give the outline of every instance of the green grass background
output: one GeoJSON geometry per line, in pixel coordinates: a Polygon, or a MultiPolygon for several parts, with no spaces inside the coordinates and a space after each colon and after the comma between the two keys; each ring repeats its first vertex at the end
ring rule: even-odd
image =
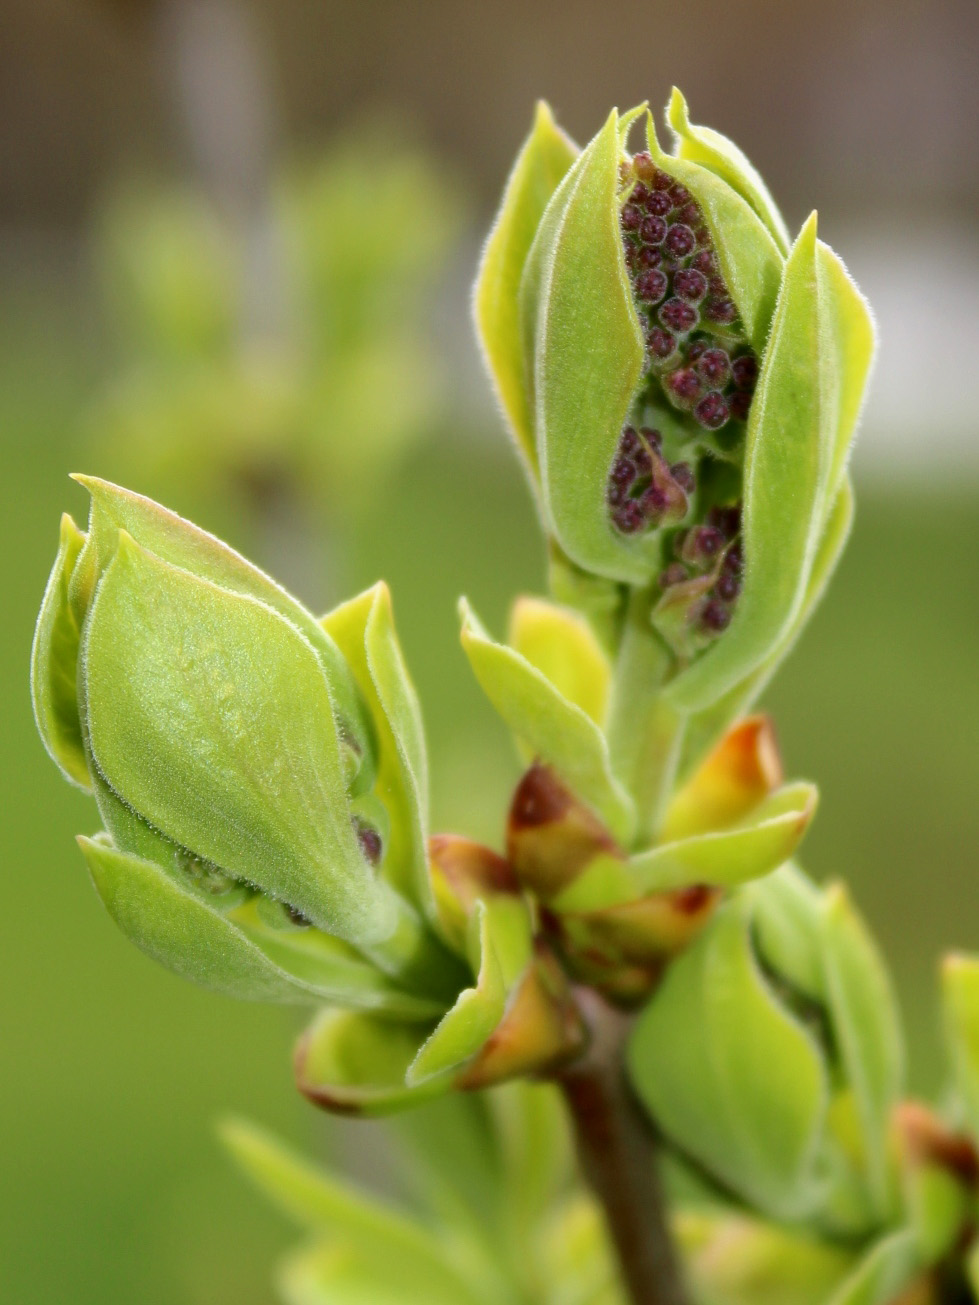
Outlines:
{"type": "MultiPolygon", "coordinates": [[[[85,514],[85,496],[65,478],[83,456],[73,432],[96,370],[84,322],[7,297],[0,324],[0,556],[3,560],[0,668],[4,858],[0,939],[0,1299],[9,1305],[255,1305],[270,1301],[269,1266],[292,1235],[233,1174],[213,1138],[213,1121],[223,1110],[243,1111],[320,1150],[349,1146],[351,1125],[327,1131],[291,1091],[289,1049],[299,1018],[295,1013],[236,1004],[184,985],[144,959],[114,930],[89,884],[72,836],[97,827],[93,804],[62,782],[34,734],[28,694],[28,656],[33,621],[55,547],[60,510],[85,514]]],[[[818,780],[823,804],[803,858],[818,877],[846,876],[892,959],[911,1032],[914,1087],[933,1091],[941,1081],[934,966],[943,947],[979,948],[977,875],[979,692],[979,486],[965,477],[941,484],[861,485],[856,533],[831,595],[770,694],[789,771],[818,780]]],[[[458,649],[453,603],[465,590],[489,624],[500,630],[508,598],[518,588],[540,589],[543,563],[528,499],[504,441],[470,441],[461,424],[416,455],[345,552],[345,588],[389,578],[406,652],[425,704],[432,746],[435,824],[496,840],[515,765],[503,732],[484,704],[458,649]]]]}

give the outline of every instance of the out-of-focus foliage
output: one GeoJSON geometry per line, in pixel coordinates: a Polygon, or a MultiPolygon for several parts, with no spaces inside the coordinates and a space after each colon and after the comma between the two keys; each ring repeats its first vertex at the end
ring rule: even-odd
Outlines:
{"type": "Polygon", "coordinates": [[[379,132],[363,129],[320,158],[296,161],[278,175],[267,211],[255,223],[234,222],[189,186],[130,182],[106,204],[97,233],[97,265],[122,361],[87,416],[93,456],[108,460],[115,475],[161,494],[192,481],[199,501],[234,494],[249,508],[285,496],[311,514],[347,517],[373,505],[411,447],[429,434],[444,411],[445,380],[431,331],[431,308],[458,231],[461,209],[457,195],[426,155],[410,146],[397,150],[379,132]]]}

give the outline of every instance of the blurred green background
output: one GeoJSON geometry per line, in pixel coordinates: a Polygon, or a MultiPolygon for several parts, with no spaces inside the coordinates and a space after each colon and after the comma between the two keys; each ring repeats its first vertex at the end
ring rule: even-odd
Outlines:
{"type": "MultiPolygon", "coordinates": [[[[973,391],[979,332],[974,54],[979,28],[974,4],[704,5],[679,24],[665,3],[465,6],[182,0],[152,4],[6,0],[0,63],[0,528],[7,565],[0,652],[5,873],[0,938],[0,1299],[6,1304],[268,1305],[270,1264],[290,1233],[233,1174],[212,1136],[215,1117],[234,1109],[337,1157],[361,1148],[364,1125],[326,1125],[293,1095],[288,1057],[299,1015],[232,1003],[185,986],[143,958],[114,930],[91,889],[71,837],[96,827],[93,805],[63,784],[33,733],[27,682],[30,636],[64,508],[84,515],[86,496],[65,477],[82,466],[164,499],[276,569],[314,606],[386,576],[430,728],[435,824],[497,842],[515,763],[458,650],[454,603],[463,590],[498,630],[514,591],[542,587],[543,561],[527,493],[493,414],[469,339],[466,295],[481,232],[536,95],[546,94],[579,137],[593,130],[608,106],[685,87],[695,115],[733,134],[757,161],[795,221],[818,199],[823,229],[867,288],[882,320],[882,357],[857,463],[857,530],[829,598],[770,694],[789,770],[818,780],[823,804],[804,857],[817,877],[846,875],[892,960],[911,1033],[915,1090],[938,1091],[941,1081],[934,975],[943,948],[979,948],[979,764],[979,481],[973,391]],[[233,261],[226,334],[195,336],[184,356],[147,332],[154,285],[139,299],[145,225],[120,231],[118,198],[136,177],[153,180],[147,211],[168,238],[181,229],[166,194],[194,194],[217,215],[218,245],[233,261]],[[320,160],[349,158],[350,142],[364,175],[325,170],[340,207],[306,189],[308,228],[330,237],[292,262],[281,177],[316,177],[320,160]],[[407,160],[434,198],[428,218],[391,181],[394,162],[407,160]],[[366,253],[360,279],[340,277],[339,231],[366,253]],[[363,320],[350,311],[374,287],[377,302],[363,320]],[[278,302],[288,276],[311,295],[278,302]],[[284,231],[284,251],[261,241],[284,231]]],[[[155,286],[181,285],[194,258],[178,243],[155,286]]]]}

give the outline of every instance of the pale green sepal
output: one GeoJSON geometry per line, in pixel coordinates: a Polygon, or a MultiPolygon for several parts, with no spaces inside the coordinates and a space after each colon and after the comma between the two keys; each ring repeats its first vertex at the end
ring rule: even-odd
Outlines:
{"type": "Polygon", "coordinates": [[[828,1305],[893,1305],[899,1294],[909,1286],[921,1268],[914,1231],[902,1229],[882,1239],[870,1250],[861,1263],[832,1297],[828,1305]]]}
{"type": "Polygon", "coordinates": [[[756,670],[791,631],[804,603],[826,517],[825,496],[836,432],[835,403],[826,408],[821,349],[821,328],[816,269],[816,215],[803,228],[786,264],[783,284],[748,422],[744,475],[743,535],[746,564],[744,586],[732,623],[720,638],[666,690],[680,708],[694,712],[716,701],[756,670]]]}
{"type": "Polygon", "coordinates": [[[428,766],[421,709],[395,630],[390,591],[382,582],[323,617],[321,623],[342,651],[373,718],[378,738],[378,772],[375,788],[387,810],[390,822],[388,843],[383,852],[382,872],[407,899],[414,902],[430,920],[435,918],[427,860],[428,766]]]}
{"type": "Polygon", "coordinates": [[[784,258],[767,226],[748,201],[721,176],[699,163],[664,153],[657,139],[651,113],[647,118],[648,149],[656,165],[683,184],[701,208],[718,258],[721,272],[755,352],[761,356],[767,342],[785,265],[784,258]]]}
{"type": "Polygon", "coordinates": [[[508,644],[545,676],[566,699],[583,710],[598,726],[603,724],[607,708],[611,675],[610,663],[586,618],[578,612],[545,600],[525,596],[517,599],[511,611],[508,634],[508,644]]]}
{"type": "Polygon", "coordinates": [[[635,817],[632,802],[612,773],[606,740],[598,726],[581,708],[563,696],[550,680],[516,651],[491,640],[464,599],[460,604],[462,623],[461,641],[480,685],[515,737],[529,753],[552,767],[582,801],[594,808],[618,837],[627,840],[635,817]]]}
{"type": "Polygon", "coordinates": [[[195,893],[181,888],[158,864],[120,852],[106,842],[79,837],[79,843],[100,898],[120,930],[143,951],[178,975],[230,996],[255,1000],[283,1002],[313,1002],[322,998],[312,987],[295,981],[237,929],[226,916],[195,893]]]}
{"type": "Polygon", "coordinates": [[[367,1117],[382,1115],[414,1106],[442,1094],[452,1086],[446,1077],[433,1078],[420,1085],[408,1086],[405,1074],[435,1027],[434,1022],[406,1023],[378,1014],[326,1008],[300,1037],[295,1059],[296,1084],[303,1095],[332,1112],[367,1117]]]}
{"type": "Polygon", "coordinates": [[[645,347],[622,249],[617,200],[620,153],[617,113],[613,112],[552,197],[527,261],[521,293],[525,345],[533,370],[535,437],[542,484],[542,500],[555,538],[570,559],[588,571],[614,579],[642,583],[656,564],[659,542],[622,537],[612,527],[605,498],[607,477],[624,422],[638,386],[645,347]]]}
{"type": "Polygon", "coordinates": [[[158,559],[122,533],[113,559],[102,576],[86,624],[82,653],[82,689],[91,750],[106,783],[146,820],[176,842],[296,908],[323,929],[351,941],[378,941],[392,929],[395,915],[386,883],[375,879],[360,850],[350,818],[340,749],[324,669],[304,635],[280,614],[254,598],[232,593],[158,559]]]}
{"type": "MultiPolygon", "coordinates": [[[[331,1176],[262,1129],[246,1120],[228,1119],[220,1127],[221,1138],[240,1167],[283,1212],[305,1228],[329,1238],[328,1246],[346,1248],[355,1253],[359,1270],[354,1279],[358,1293],[348,1298],[358,1305],[373,1305],[386,1299],[377,1292],[401,1282],[401,1296],[391,1295],[390,1300],[430,1302],[434,1305],[477,1305],[482,1301],[451,1262],[448,1250],[434,1232],[373,1196],[331,1176]]],[[[294,1300],[345,1305],[348,1297],[343,1294],[343,1274],[331,1284],[327,1269],[342,1266],[344,1259],[335,1260],[324,1250],[304,1253],[309,1259],[301,1275],[296,1260],[286,1276],[305,1289],[294,1300]],[[315,1294],[322,1284],[323,1295],[315,1294]],[[340,1292],[332,1290],[339,1282],[340,1292]]]]}
{"type": "Polygon", "coordinates": [[[759,970],[750,942],[750,910],[745,899],[736,899],[720,909],[713,923],[667,970],[661,986],[639,1018],[627,1053],[632,1082],[659,1127],[674,1144],[771,1217],[794,1220],[810,1211],[819,1194],[812,1169],[827,1107],[827,1075],[821,1054],[809,1032],[778,1001],[759,970]]]}
{"type": "Polygon", "coordinates": [[[86,540],[69,515],[64,514],[61,521],[59,549],[45,590],[33,640],[31,663],[31,690],[35,721],[46,750],[68,780],[89,792],[91,788],[80,723],[77,696],[77,663],[81,631],[69,598],[69,579],[86,540]]]}
{"type": "Polygon", "coordinates": [[[567,911],[599,910],[652,894],[703,884],[731,888],[768,874],[786,862],[794,853],[814,816],[818,791],[810,784],[798,783],[785,786],[760,803],[746,822],[730,828],[665,843],[631,857],[626,863],[597,859],[554,902],[555,909],[567,911]]]}
{"type": "Polygon", "coordinates": [[[822,933],[826,999],[844,1072],[854,1093],[861,1134],[866,1179],[876,1215],[882,1223],[894,1214],[896,1195],[888,1151],[888,1135],[892,1112],[903,1091],[905,1058],[901,1026],[892,985],[877,946],[841,884],[830,887],[823,898],[822,933]]]}
{"type": "Polygon", "coordinates": [[[797,618],[788,634],[761,665],[715,703],[688,719],[681,764],[679,770],[680,782],[686,779],[732,723],[745,714],[762,693],[783,661],[795,645],[806,623],[824,594],[848,539],[854,515],[854,493],[849,477],[844,476],[817,552],[804,602],[797,618]]]}
{"type": "Polygon", "coordinates": [[[677,157],[705,166],[733,187],[747,202],[766,226],[782,254],[787,256],[791,243],[791,239],[784,220],[760,174],[735,143],[714,129],[692,124],[689,119],[688,106],[682,93],[674,86],[666,111],[667,121],[676,138],[677,157]]]}
{"type": "Polygon", "coordinates": [[[356,791],[366,790],[373,779],[373,733],[369,717],[337,646],[308,611],[278,584],[219,539],[149,499],[95,477],[76,475],[75,479],[90,492],[92,503],[86,552],[93,554],[99,575],[109,565],[116,550],[120,530],[133,537],[139,545],[169,563],[233,592],[260,600],[300,629],[312,646],[327,675],[332,700],[339,721],[353,734],[363,757],[356,791]]]}
{"type": "Polygon", "coordinates": [[[945,1031],[956,1089],[964,1107],[970,1131],[979,1137],[979,957],[955,954],[944,957],[941,975],[945,1031]]]}
{"type": "Polygon", "coordinates": [[[789,863],[750,887],[753,935],[763,962],[811,1000],[822,1002],[824,997],[823,930],[823,901],[821,892],[796,865],[789,863]]]}
{"type": "MultiPolygon", "coordinates": [[[[500,927],[508,930],[513,927],[511,919],[500,921],[487,902],[478,901],[470,925],[473,942],[473,968],[478,977],[474,986],[464,989],[422,1046],[406,1072],[406,1083],[411,1088],[449,1076],[479,1051],[501,1020],[506,1006],[507,983],[498,947],[501,940],[504,946],[511,940],[498,938],[500,927]]],[[[527,915],[524,905],[518,898],[515,904],[527,915]]]]}
{"type": "Polygon", "coordinates": [[[537,106],[533,128],[520,153],[508,180],[501,205],[485,247],[475,285],[473,305],[477,334],[490,375],[518,448],[526,462],[532,483],[536,483],[537,459],[518,301],[520,283],[527,257],[547,203],[578,155],[578,148],[555,123],[549,106],[541,100],[537,106]]]}

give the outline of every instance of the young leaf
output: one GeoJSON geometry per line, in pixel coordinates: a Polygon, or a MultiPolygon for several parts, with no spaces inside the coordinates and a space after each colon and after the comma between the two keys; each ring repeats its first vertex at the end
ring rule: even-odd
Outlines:
{"type": "Polygon", "coordinates": [[[537,107],[533,128],[516,161],[505,190],[503,199],[485,248],[476,281],[473,305],[478,337],[482,345],[487,365],[517,444],[534,479],[537,460],[517,296],[527,257],[548,201],[579,153],[577,148],[555,123],[549,106],[541,100],[537,107]]]}
{"type": "Polygon", "coordinates": [[[964,1106],[971,1131],[979,1137],[979,958],[961,955],[949,955],[944,960],[942,968],[942,987],[946,1037],[949,1047],[956,1088],[964,1106]]]}
{"type": "Polygon", "coordinates": [[[645,349],[622,251],[617,200],[619,152],[618,116],[614,111],[552,197],[527,261],[521,293],[525,346],[533,365],[535,435],[543,492],[554,536],[568,557],[583,568],[612,579],[646,581],[651,564],[635,541],[627,542],[612,529],[605,499],[607,474],[640,376],[645,349]]]}
{"type": "Polygon", "coordinates": [[[77,698],[77,666],[80,638],[79,626],[69,598],[69,580],[86,540],[69,515],[62,516],[59,550],[46,587],[33,641],[31,667],[31,688],[35,720],[46,750],[68,780],[88,791],[91,787],[81,730],[77,698]]]}
{"type": "Polygon", "coordinates": [[[882,1222],[894,1213],[895,1195],[888,1151],[888,1136],[892,1111],[902,1093],[904,1077],[904,1052],[900,1021],[892,986],[876,945],[841,885],[835,885],[825,895],[822,913],[822,938],[826,997],[846,1078],[853,1087],[862,1134],[867,1179],[877,1216],[882,1222]]]}
{"type": "Polygon", "coordinates": [[[509,645],[545,676],[567,700],[580,708],[600,727],[604,721],[608,698],[611,670],[608,660],[586,619],[579,613],[542,599],[523,596],[516,600],[511,612],[508,636],[509,645]]]}
{"type": "Polygon", "coordinates": [[[378,736],[378,771],[376,783],[390,817],[389,840],[382,859],[383,873],[408,900],[413,901],[430,920],[436,915],[427,871],[428,766],[420,704],[406,667],[395,630],[389,590],[383,582],[330,612],[321,623],[342,650],[374,721],[378,736]]]}
{"type": "Polygon", "coordinates": [[[691,124],[685,99],[680,91],[674,86],[667,108],[667,120],[676,137],[677,157],[706,167],[736,190],[764,223],[783,256],[788,254],[791,242],[785,223],[761,176],[736,144],[715,129],[691,124]]]}
{"type": "Polygon", "coordinates": [[[871,1249],[860,1264],[830,1299],[829,1305],[894,1305],[900,1293],[911,1284],[920,1268],[915,1236],[912,1230],[902,1229],[885,1237],[871,1249]]]}
{"type": "Polygon", "coordinates": [[[352,827],[330,694],[321,663],[300,631],[264,603],[226,590],[161,561],[122,534],[115,556],[103,575],[88,617],[83,652],[85,710],[93,755],[108,784],[145,819],[177,843],[295,907],[320,927],[352,941],[380,940],[394,927],[394,911],[387,885],[373,878],[352,827]]]}
{"type": "Polygon", "coordinates": [[[776,998],[759,971],[751,949],[747,903],[737,899],[721,909],[711,926],[668,968],[661,987],[640,1016],[627,1052],[633,1086],[669,1140],[771,1217],[789,1219],[804,1215],[816,1199],[812,1165],[827,1105],[826,1069],[813,1039],[776,998]]]}
{"type": "Polygon", "coordinates": [[[578,706],[566,699],[548,679],[512,648],[492,642],[464,599],[460,606],[462,621],[461,640],[479,684],[514,735],[531,755],[552,766],[580,799],[594,808],[618,837],[627,839],[634,816],[630,800],[611,772],[606,740],[595,722],[578,706]]]}

